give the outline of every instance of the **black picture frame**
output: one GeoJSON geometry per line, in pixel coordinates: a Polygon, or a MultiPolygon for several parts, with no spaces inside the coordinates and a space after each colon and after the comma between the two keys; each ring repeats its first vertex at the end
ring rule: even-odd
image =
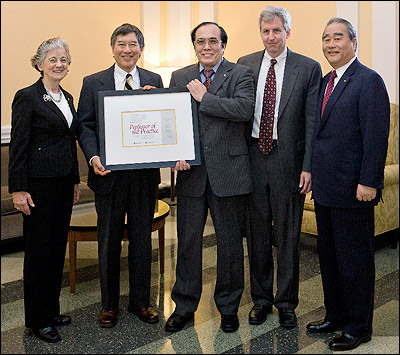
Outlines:
{"type": "MultiPolygon", "coordinates": [[[[149,95],[157,95],[161,94],[166,95],[181,93],[186,93],[189,95],[184,95],[185,101],[189,96],[190,104],[186,101],[184,105],[190,106],[190,113],[192,124],[192,132],[187,132],[187,134],[192,134],[193,140],[194,159],[187,160],[185,161],[191,165],[201,165],[200,154],[199,129],[197,120],[193,120],[192,107],[194,100],[190,95],[189,91],[185,88],[155,88],[157,89],[145,90],[140,89],[136,90],[99,91],[99,125],[98,130],[99,137],[100,157],[101,161],[106,170],[126,170],[151,168],[174,167],[178,160],[184,160],[186,159],[167,159],[163,158],[162,160],[153,159],[149,163],[144,156],[142,161],[137,161],[137,156],[135,162],[130,161],[126,161],[116,164],[109,164],[107,161],[106,136],[107,136],[105,120],[105,113],[107,108],[105,102],[107,98],[126,96],[130,96],[136,100],[140,100],[141,95],[146,95],[147,99],[149,95]]],[[[179,118],[175,120],[179,130],[179,122],[184,118],[179,118]]],[[[141,154],[146,155],[146,148],[142,147],[141,154]]]]}

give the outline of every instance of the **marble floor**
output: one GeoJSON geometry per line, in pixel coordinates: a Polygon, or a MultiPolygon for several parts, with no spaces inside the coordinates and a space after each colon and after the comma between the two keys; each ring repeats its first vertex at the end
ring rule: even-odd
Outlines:
{"type": "MultiPolygon", "coordinates": [[[[132,354],[136,353],[155,354],[159,353],[172,354],[178,353],[209,354],[217,353],[292,354],[328,354],[333,352],[326,345],[332,334],[322,336],[306,334],[306,323],[324,317],[322,289],[315,238],[309,235],[302,235],[300,257],[300,302],[296,311],[299,326],[290,330],[279,327],[278,313],[275,308],[262,325],[248,325],[248,314],[252,306],[249,287],[247,247],[244,239],[246,284],[239,310],[240,326],[238,332],[226,334],[220,328],[220,316],[213,299],[213,292],[216,276],[216,243],[212,221],[208,219],[204,234],[203,251],[203,289],[202,298],[193,321],[178,333],[167,333],[164,329],[165,323],[175,307],[170,295],[174,283],[177,247],[176,230],[176,206],[172,206],[166,224],[165,274],[159,275],[158,250],[158,232],[153,233],[152,293],[152,304],[160,313],[160,323],[153,325],[144,323],[127,311],[128,293],[127,244],[124,242],[121,260],[121,290],[119,323],[113,328],[105,329],[98,327],[97,318],[100,308],[100,295],[97,262],[97,242],[78,242],[78,249],[76,294],[70,294],[68,249],[61,295],[61,313],[70,315],[73,321],[70,326],[58,328],[63,341],[55,344],[49,344],[25,333],[24,319],[22,269],[23,265],[23,251],[2,247],[1,262],[1,354],[43,354],[47,353],[62,354],[132,354]]],[[[361,354],[399,354],[399,246],[395,249],[390,248],[390,243],[382,241],[376,251],[376,291],[373,336],[371,341],[348,353],[361,354]]]]}

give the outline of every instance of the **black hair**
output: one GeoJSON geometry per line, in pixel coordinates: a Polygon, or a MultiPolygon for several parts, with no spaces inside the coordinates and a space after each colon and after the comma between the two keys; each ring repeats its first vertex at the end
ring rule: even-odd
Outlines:
{"type": "Polygon", "coordinates": [[[222,44],[226,46],[228,38],[228,37],[224,29],[216,23],[214,22],[202,22],[191,31],[191,39],[194,46],[195,44],[195,39],[196,31],[202,26],[211,24],[217,26],[220,30],[220,35],[222,43],[222,44]]]}

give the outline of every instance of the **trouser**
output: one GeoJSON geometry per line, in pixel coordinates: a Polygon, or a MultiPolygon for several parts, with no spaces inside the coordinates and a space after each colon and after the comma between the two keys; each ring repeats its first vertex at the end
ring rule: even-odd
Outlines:
{"type": "Polygon", "coordinates": [[[42,328],[51,326],[53,317],[59,316],[60,310],[59,298],[60,294],[69,226],[73,202],[73,179],[70,175],[65,177],[45,178],[36,178],[28,180],[28,190],[36,207],[30,207],[31,215],[24,215],[23,229],[25,254],[23,271],[24,283],[25,326],[31,328],[42,328]]]}
{"type": "Polygon", "coordinates": [[[317,241],[324,294],[324,301],[326,312],[326,320],[344,324],[344,331],[355,337],[363,337],[372,333],[372,325],[374,302],[375,268],[374,261],[374,207],[358,208],[337,208],[323,206],[314,201],[317,222],[318,236],[317,241]]]}
{"type": "Polygon", "coordinates": [[[294,309],[298,306],[299,274],[299,244],[304,202],[304,195],[290,190],[285,183],[285,176],[281,173],[278,151],[278,147],[274,147],[267,155],[261,154],[256,142],[252,142],[250,149],[250,162],[253,180],[253,192],[250,196],[250,221],[251,231],[248,242],[250,270],[251,294],[254,304],[273,305],[278,308],[289,308],[294,309]],[[273,245],[277,247],[277,288],[275,296],[273,291],[274,277],[273,245]]]}
{"type": "Polygon", "coordinates": [[[176,305],[175,312],[180,315],[195,312],[198,306],[202,291],[202,242],[204,229],[209,209],[215,230],[217,243],[217,278],[214,293],[214,298],[217,308],[221,314],[236,314],[244,288],[244,261],[242,227],[244,215],[243,207],[247,206],[248,194],[229,197],[219,197],[214,194],[208,181],[205,194],[200,197],[194,197],[179,195],[177,201],[178,251],[176,271],[176,280],[171,296],[176,305]]]}
{"type": "Polygon", "coordinates": [[[153,184],[144,170],[113,171],[117,176],[111,193],[106,195],[95,194],[95,203],[98,216],[98,248],[102,307],[108,310],[118,308],[120,293],[120,265],[121,243],[125,226],[125,214],[127,214],[127,234],[129,242],[128,251],[129,275],[129,302],[148,307],[150,300],[151,270],[151,234],[156,198],[156,190],[157,186],[153,184]]]}

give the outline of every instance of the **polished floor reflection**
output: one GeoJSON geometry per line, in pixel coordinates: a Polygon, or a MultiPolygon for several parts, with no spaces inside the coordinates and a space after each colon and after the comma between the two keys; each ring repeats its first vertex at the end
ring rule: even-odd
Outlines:
{"type": "MultiPolygon", "coordinates": [[[[216,274],[216,243],[212,221],[208,220],[204,234],[203,251],[203,289],[202,298],[193,321],[178,333],[167,333],[164,329],[165,323],[175,306],[170,296],[175,277],[177,243],[176,234],[176,206],[172,206],[166,224],[165,275],[159,275],[157,232],[153,232],[152,304],[159,312],[161,320],[158,324],[150,325],[142,322],[134,315],[127,312],[128,297],[127,244],[123,244],[123,254],[121,260],[121,290],[119,323],[113,328],[106,329],[98,327],[97,318],[100,308],[100,298],[97,263],[97,242],[78,242],[77,278],[76,293],[71,295],[69,288],[69,267],[66,259],[61,300],[62,313],[70,315],[73,321],[70,326],[58,328],[63,341],[55,344],[48,344],[26,334],[24,324],[22,275],[23,251],[2,249],[1,272],[2,303],[1,308],[1,353],[36,354],[53,353],[70,354],[143,353],[147,354],[160,353],[170,354],[179,353],[207,354],[218,353],[287,354],[332,354],[326,343],[333,334],[323,336],[306,334],[306,323],[324,317],[322,289],[315,238],[306,234],[301,236],[300,302],[296,312],[298,319],[298,327],[288,330],[279,326],[278,313],[275,308],[263,325],[248,325],[248,314],[252,306],[249,288],[248,261],[246,251],[246,287],[239,310],[240,326],[238,332],[227,334],[220,329],[220,316],[213,299],[216,274]]],[[[363,354],[399,354],[399,246],[394,250],[383,237],[379,242],[376,254],[376,288],[373,336],[371,341],[348,353],[363,354]]]]}

